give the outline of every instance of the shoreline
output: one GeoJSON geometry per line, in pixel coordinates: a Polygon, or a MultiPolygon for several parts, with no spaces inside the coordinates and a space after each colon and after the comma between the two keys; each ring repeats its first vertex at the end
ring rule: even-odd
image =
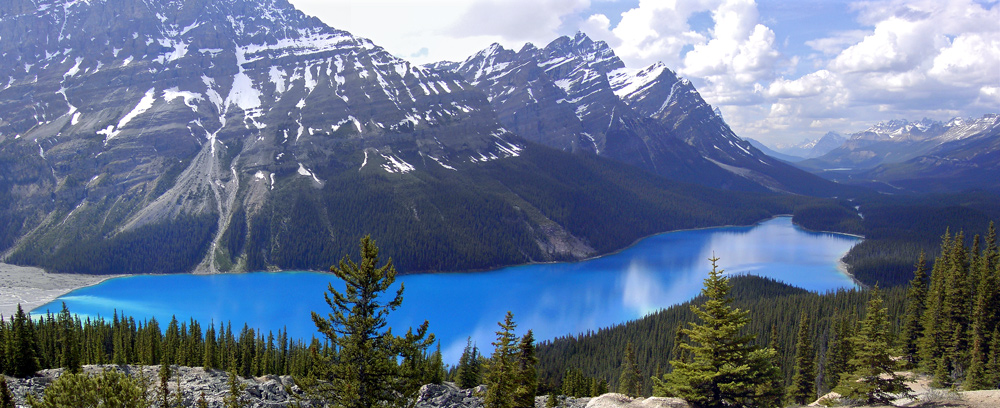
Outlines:
{"type": "Polygon", "coordinates": [[[32,310],[74,290],[95,285],[110,279],[129,275],[95,275],[51,273],[37,267],[29,267],[0,263],[0,315],[7,317],[13,316],[16,312],[19,303],[26,314],[30,314],[32,310]]]}
{"type": "MultiPolygon", "coordinates": [[[[37,267],[27,267],[0,263],[0,316],[13,316],[19,303],[27,314],[34,309],[74,290],[99,284],[110,279],[129,276],[139,276],[148,274],[92,275],[78,274],[51,273],[37,267]]],[[[736,225],[732,224],[680,229],[661,232],[638,238],[626,246],[611,252],[579,259],[567,261],[528,262],[485,269],[475,269],[459,271],[417,271],[402,273],[398,275],[474,273],[495,272],[507,268],[558,263],[573,263],[589,261],[617,254],[633,247],[643,240],[660,235],[679,232],[705,230],[719,228],[752,227],[777,218],[787,217],[791,218],[792,214],[777,214],[746,225],[736,225]]],[[[332,273],[328,270],[262,270],[258,271],[203,273],[193,272],[188,273],[205,275],[224,274],[300,272],[332,273]]],[[[866,287],[852,275],[843,259],[838,259],[837,269],[851,280],[854,284],[861,288],[866,287]]],[[[864,236],[846,233],[829,231],[814,231],[794,223],[793,226],[806,231],[841,235],[864,239],[864,236]]]]}

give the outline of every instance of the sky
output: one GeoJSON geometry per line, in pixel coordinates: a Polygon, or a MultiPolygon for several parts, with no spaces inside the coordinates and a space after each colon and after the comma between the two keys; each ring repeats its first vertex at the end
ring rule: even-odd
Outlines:
{"type": "Polygon", "coordinates": [[[906,0],[845,1],[823,0],[555,0],[290,0],[296,7],[331,26],[371,40],[398,57],[420,64],[445,60],[460,61],[495,42],[518,51],[527,41],[541,47],[558,37],[582,31],[593,39],[607,42],[630,69],[637,70],[659,61],[693,82],[707,102],[720,108],[726,120],[738,135],[757,139],[773,146],[817,139],[832,130],[843,134],[860,131],[880,121],[895,119],[919,120],[923,118],[945,121],[957,116],[979,117],[987,113],[1000,113],[1000,6],[997,0],[906,0]]]}

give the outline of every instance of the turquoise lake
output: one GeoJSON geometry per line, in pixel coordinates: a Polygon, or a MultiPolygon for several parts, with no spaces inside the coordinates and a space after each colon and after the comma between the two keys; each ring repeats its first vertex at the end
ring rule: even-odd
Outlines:
{"type": "MultiPolygon", "coordinates": [[[[839,259],[861,238],[839,234],[806,231],[792,224],[790,217],[776,217],[753,226],[713,228],[672,232],[648,237],[615,254],[579,262],[522,265],[484,272],[404,275],[396,280],[405,284],[403,307],[391,314],[390,325],[401,333],[428,320],[432,331],[440,341],[446,362],[456,363],[469,336],[488,354],[498,323],[509,309],[513,312],[519,335],[531,328],[539,341],[611,326],[696,297],[710,268],[708,260],[715,253],[727,275],[748,274],[770,277],[817,293],[855,285],[838,267],[839,259]]],[[[32,311],[36,314],[60,311],[62,301],[77,315],[110,317],[116,311],[143,321],[155,316],[163,329],[174,314],[181,322],[194,318],[204,326],[230,321],[236,331],[245,324],[264,331],[286,328],[291,337],[308,338],[316,334],[309,311],[317,311],[325,316],[329,309],[322,297],[329,283],[342,290],[342,285],[332,274],[311,272],[254,273],[214,275],[143,275],[112,279],[95,286],[78,289],[32,311]]]]}

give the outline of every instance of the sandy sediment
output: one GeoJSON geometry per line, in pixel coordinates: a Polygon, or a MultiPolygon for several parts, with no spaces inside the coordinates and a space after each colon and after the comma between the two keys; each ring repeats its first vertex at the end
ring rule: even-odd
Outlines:
{"type": "Polygon", "coordinates": [[[0,263],[0,315],[7,316],[12,316],[16,311],[18,303],[27,312],[75,289],[93,285],[119,275],[93,275],[49,273],[40,268],[19,266],[0,263]]]}

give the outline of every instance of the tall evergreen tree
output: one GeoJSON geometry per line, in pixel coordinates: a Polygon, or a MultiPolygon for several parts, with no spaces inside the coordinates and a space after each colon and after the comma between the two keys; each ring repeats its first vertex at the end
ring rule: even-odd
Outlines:
{"type": "Polygon", "coordinates": [[[915,269],[913,278],[908,289],[902,327],[903,358],[908,368],[915,368],[919,363],[918,342],[923,332],[923,326],[921,320],[925,310],[928,285],[925,254],[921,250],[915,269]]]}
{"type": "Polygon", "coordinates": [[[330,283],[324,297],[332,312],[325,318],[313,311],[312,318],[317,328],[335,348],[338,356],[320,360],[315,384],[309,387],[311,395],[322,398],[336,406],[355,408],[402,405],[406,403],[411,393],[409,380],[400,378],[401,374],[395,360],[407,353],[422,352],[433,342],[433,335],[427,335],[428,322],[424,322],[416,332],[405,337],[395,336],[386,328],[388,315],[402,304],[403,284],[386,303],[382,296],[395,282],[396,272],[391,259],[379,268],[379,250],[371,238],[367,236],[361,239],[361,262],[357,265],[346,256],[330,270],[345,284],[344,292],[337,291],[330,283]]]}
{"type": "Polygon", "coordinates": [[[621,373],[619,379],[618,392],[633,397],[639,397],[642,390],[642,377],[636,359],[633,345],[630,341],[627,342],[621,366],[621,373]]]}
{"type": "Polygon", "coordinates": [[[77,337],[77,332],[79,328],[64,301],[61,310],[58,316],[58,322],[60,333],[60,365],[69,371],[75,373],[80,372],[81,368],[80,342],[77,337]]]}
{"type": "Polygon", "coordinates": [[[500,329],[496,332],[497,338],[492,344],[495,350],[490,360],[487,369],[485,381],[487,389],[483,404],[487,408],[509,408],[513,406],[512,396],[516,387],[515,380],[515,347],[514,343],[516,339],[514,332],[516,325],[513,320],[513,314],[508,311],[503,322],[498,323],[500,329]]]}
{"type": "Polygon", "coordinates": [[[854,356],[852,339],[854,335],[853,330],[854,325],[848,315],[845,314],[834,318],[834,322],[831,328],[831,335],[828,341],[826,356],[825,375],[827,389],[832,389],[838,385],[842,374],[848,372],[849,368],[849,362],[854,356]]]}
{"type": "Polygon", "coordinates": [[[27,316],[19,304],[8,331],[7,352],[8,361],[7,368],[10,375],[21,378],[32,376],[39,368],[37,339],[36,339],[32,322],[27,316]]]}
{"type": "Polygon", "coordinates": [[[774,363],[776,352],[770,348],[759,349],[753,346],[754,335],[740,335],[740,329],[749,322],[746,311],[731,308],[732,299],[728,296],[732,287],[717,266],[718,258],[711,258],[712,269],[705,281],[701,293],[707,300],[700,306],[692,306],[692,310],[702,323],[689,323],[689,328],[684,331],[689,340],[681,346],[690,352],[690,362],[671,360],[674,370],[661,379],[654,378],[653,391],[656,396],[673,395],[684,399],[696,407],[759,407],[772,405],[781,392],[767,387],[780,372],[774,363]]]}
{"type": "Polygon", "coordinates": [[[899,395],[907,395],[911,390],[904,382],[906,378],[895,373],[896,363],[892,358],[891,337],[887,313],[877,284],[872,291],[866,314],[858,334],[854,339],[855,357],[850,362],[851,372],[843,375],[836,391],[846,398],[860,401],[866,404],[876,404],[887,405],[899,395]]]}
{"type": "Polygon", "coordinates": [[[793,371],[792,382],[788,388],[786,400],[790,402],[801,405],[807,404],[816,398],[815,383],[815,370],[814,351],[812,346],[811,323],[808,314],[803,313],[799,327],[796,346],[795,363],[793,371]]]}
{"type": "Polygon", "coordinates": [[[522,338],[517,348],[516,363],[516,386],[514,392],[513,408],[534,408],[534,402],[537,389],[537,374],[535,366],[537,362],[535,351],[534,339],[532,330],[529,330],[522,338]]]}
{"type": "Polygon", "coordinates": [[[480,384],[480,368],[478,352],[478,348],[473,345],[470,336],[467,340],[467,344],[460,358],[456,372],[456,378],[457,386],[461,389],[467,389],[475,387],[480,384]]]}
{"type": "Polygon", "coordinates": [[[10,390],[5,376],[0,375],[0,408],[15,408],[13,396],[10,390]]]}

